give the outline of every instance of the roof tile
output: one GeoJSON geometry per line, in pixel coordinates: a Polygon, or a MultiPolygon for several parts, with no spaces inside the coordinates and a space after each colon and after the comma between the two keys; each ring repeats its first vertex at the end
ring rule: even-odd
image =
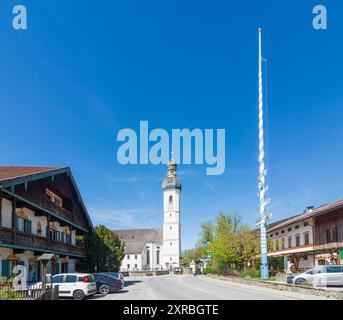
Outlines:
{"type": "Polygon", "coordinates": [[[272,227],[272,228],[268,229],[268,233],[272,232],[276,230],[290,225],[312,217],[315,216],[319,215],[338,208],[343,207],[343,199],[339,199],[337,200],[321,206],[312,210],[288,219],[285,221],[272,227]]]}
{"type": "Polygon", "coordinates": [[[10,180],[40,173],[56,170],[63,168],[61,167],[43,167],[17,166],[0,166],[0,181],[10,180]]]}
{"type": "Polygon", "coordinates": [[[148,229],[140,229],[118,230],[113,230],[113,232],[117,234],[121,240],[125,243],[125,254],[138,254],[142,253],[146,243],[157,242],[163,242],[163,230],[160,228],[150,228],[148,229]]]}

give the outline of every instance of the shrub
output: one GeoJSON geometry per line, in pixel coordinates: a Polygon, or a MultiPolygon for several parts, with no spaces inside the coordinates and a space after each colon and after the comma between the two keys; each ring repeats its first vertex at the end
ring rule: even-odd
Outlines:
{"type": "Polygon", "coordinates": [[[24,294],[20,291],[13,290],[10,286],[5,286],[0,289],[0,300],[20,300],[24,298],[25,298],[25,294],[24,294]]]}
{"type": "Polygon", "coordinates": [[[260,270],[259,270],[252,268],[248,268],[250,269],[243,270],[239,272],[239,276],[243,278],[260,278],[260,270]]]}
{"type": "Polygon", "coordinates": [[[7,278],[5,277],[0,277],[0,286],[5,285],[7,282],[7,278]]]}
{"type": "Polygon", "coordinates": [[[204,274],[217,274],[218,272],[218,271],[215,267],[211,266],[207,266],[204,270],[204,274]]]}

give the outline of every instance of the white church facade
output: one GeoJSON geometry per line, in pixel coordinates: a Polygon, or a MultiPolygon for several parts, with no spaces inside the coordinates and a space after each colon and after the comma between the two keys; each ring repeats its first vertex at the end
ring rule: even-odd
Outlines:
{"type": "Polygon", "coordinates": [[[120,230],[113,230],[125,244],[125,256],[121,265],[121,271],[169,270],[172,267],[180,267],[181,244],[180,203],[181,185],[176,173],[177,166],[174,161],[169,161],[168,166],[168,173],[162,184],[163,194],[163,228],[138,229],[120,230]]]}

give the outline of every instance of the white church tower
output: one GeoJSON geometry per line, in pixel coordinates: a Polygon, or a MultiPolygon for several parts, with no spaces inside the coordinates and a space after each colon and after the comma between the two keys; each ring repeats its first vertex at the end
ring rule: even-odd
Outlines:
{"type": "Polygon", "coordinates": [[[180,211],[180,201],[181,185],[179,180],[176,176],[177,165],[172,159],[168,164],[168,174],[162,185],[163,191],[163,204],[164,212],[163,235],[163,268],[168,269],[171,267],[177,267],[180,265],[181,243],[180,211]]]}

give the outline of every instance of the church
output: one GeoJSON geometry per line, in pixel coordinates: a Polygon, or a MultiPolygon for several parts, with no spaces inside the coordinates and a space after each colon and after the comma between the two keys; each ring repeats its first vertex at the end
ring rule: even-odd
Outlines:
{"type": "Polygon", "coordinates": [[[163,228],[157,228],[120,230],[113,230],[125,244],[125,256],[122,262],[120,271],[141,271],[168,270],[172,267],[180,267],[181,242],[180,211],[180,204],[181,184],[176,174],[177,166],[172,159],[168,164],[168,173],[162,184],[163,194],[163,228]]]}

